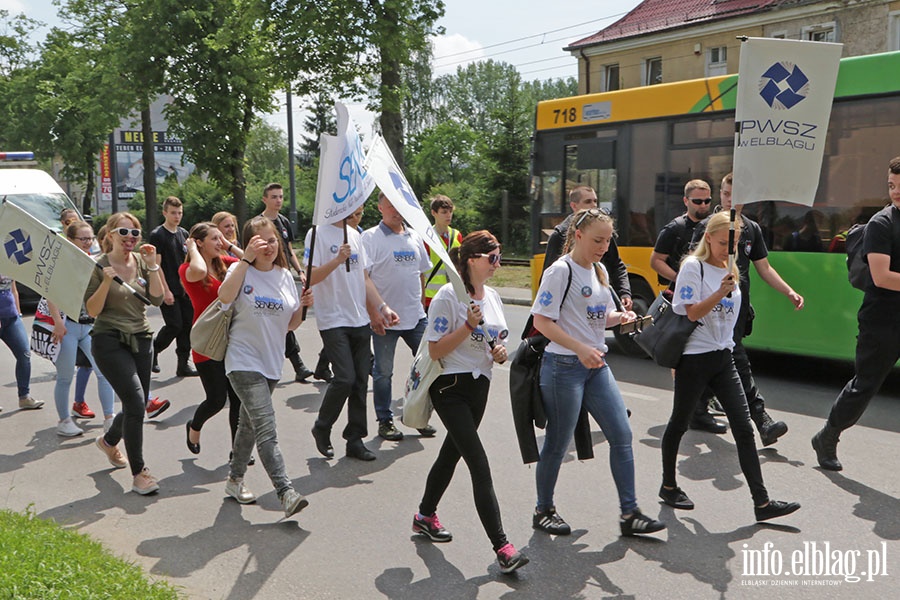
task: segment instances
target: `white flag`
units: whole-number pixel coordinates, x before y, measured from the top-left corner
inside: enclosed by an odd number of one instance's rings
[[[0,272],[22,284],[26,285],[57,305],[68,315],[80,315],[84,295],[95,266],[94,261],[82,250],[9,201],[5,201],[0,208],[0,238],[4,247],[0,251]]]
[[[368,197],[376,185],[363,169],[364,153],[356,127],[345,106],[337,101],[334,106],[337,114],[337,136],[322,134],[320,138],[320,159],[313,222],[315,226],[335,223],[351,215]]]
[[[817,189],[842,46],[841,44],[764,38],[751,38],[741,44],[736,107],[733,198],[734,205],[766,200],[785,201],[812,206]]]
[[[447,270],[449,281],[453,284],[454,290],[461,302],[468,303],[470,299],[464,285],[449,256],[439,234],[435,231],[383,138],[377,134],[366,157],[365,168],[369,175],[413,230],[420,235],[442,260]]]

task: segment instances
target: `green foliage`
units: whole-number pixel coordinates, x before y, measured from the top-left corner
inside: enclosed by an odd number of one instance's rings
[[[52,522],[36,518],[32,513],[22,515],[3,509],[0,513],[0,568],[0,596],[25,600],[41,600],[49,598],[77,598],[87,600],[105,598],[140,598],[146,600],[178,599],[179,595],[174,588],[164,581],[149,582],[139,567],[113,556],[97,542],[80,533],[62,528]]]

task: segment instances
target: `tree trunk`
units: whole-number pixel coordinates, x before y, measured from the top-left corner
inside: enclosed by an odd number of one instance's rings
[[[143,178],[146,214],[145,223],[146,230],[150,231],[157,226],[158,208],[156,190],[156,169],[151,116],[149,104],[141,112],[142,138],[142,150]]]
[[[400,64],[398,60],[382,58],[381,66],[381,114],[379,120],[383,138],[392,152],[400,168],[404,169],[405,165],[404,154],[404,129],[401,111],[402,99],[402,88]],[[388,54],[387,50],[382,50],[382,57]]]
[[[81,209],[82,215],[86,217],[91,215],[91,208],[95,185],[95,176],[96,156],[92,153],[87,153],[85,160],[86,187],[84,195],[82,199],[82,205]]]
[[[246,195],[246,183],[244,171],[245,148],[234,149],[230,168],[231,176],[231,189],[233,197],[233,203],[234,213],[237,218],[240,232],[248,217],[248,209]],[[246,140],[253,123],[253,106],[251,100],[245,100],[244,115],[242,123],[242,134],[241,139]]]

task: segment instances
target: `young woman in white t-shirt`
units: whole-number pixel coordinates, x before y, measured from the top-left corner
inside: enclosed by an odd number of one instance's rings
[[[244,253],[242,259],[230,267],[218,291],[218,298],[221,302],[235,305],[224,363],[228,379],[241,401],[241,410],[225,492],[241,503],[254,502],[255,496],[243,485],[243,478],[255,443],[259,457],[276,490],[287,518],[309,505],[307,499],[294,490],[286,471],[277,440],[272,394],[282,374],[284,339],[287,331],[295,329],[303,322],[302,307],[312,305],[312,291],[307,289],[300,298],[281,245],[281,236],[272,221],[264,216],[257,216],[246,223],[243,230]]]
[[[674,290],[673,310],[699,324],[688,339],[683,356],[675,371],[673,411],[662,439],[663,481],[659,494],[666,504],[675,508],[689,510],[695,505],[677,484],[675,471],[679,444],[703,391],[707,386],[713,391],[725,410],[736,445],[741,469],[749,485],[754,504],[756,521],[761,521],[784,516],[797,510],[801,506],[794,502],[770,501],[763,480],[747,403],[731,352],[734,346],[733,331],[740,308],[739,273],[736,264],[728,271],[729,214],[723,211],[710,218],[704,235],[695,251],[685,258],[679,271]]]
[[[504,363],[508,357],[503,341],[509,336],[499,294],[485,284],[500,265],[500,244],[490,232],[483,230],[470,233],[459,247],[451,249],[450,254],[466,287],[471,302],[459,302],[451,284],[441,286],[430,305],[429,323],[426,333],[431,358],[442,362],[444,369],[428,389],[434,409],[446,428],[447,436],[429,473],[418,513],[414,516],[412,529],[436,542],[450,542],[453,536],[441,524],[436,514],[437,506],[450,482],[459,459],[464,460],[470,472],[477,512],[496,553],[501,572],[509,573],[527,563],[528,559],[509,543],[503,528],[486,453],[477,431],[485,412],[493,362]],[[491,346],[488,339],[496,341]]]
[[[542,360],[540,378],[541,394],[547,421],[545,438],[536,470],[537,503],[533,517],[533,527],[555,535],[568,535],[572,529],[556,511],[553,495],[561,463],[572,439],[583,406],[599,424],[609,443],[610,466],[619,497],[621,535],[656,532],[665,528],[665,524],[641,513],[636,500],[632,434],[623,400],[611,370],[606,360],[605,327],[636,319],[635,313],[617,311],[609,286],[607,273],[600,261],[608,249],[614,232],[612,218],[603,210],[586,208],[573,215],[566,238],[566,253],[545,271],[532,311],[535,327],[550,340]]]

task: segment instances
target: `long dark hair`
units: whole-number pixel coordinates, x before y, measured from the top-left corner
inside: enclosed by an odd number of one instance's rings
[[[275,259],[274,264],[285,269],[289,269],[283,245],[287,242],[281,239],[281,235],[273,221],[263,215],[259,215],[246,222],[242,230],[242,242],[243,248],[247,248],[252,237],[264,229],[271,229],[276,235],[279,241],[279,249]]]
[[[201,242],[205,241],[208,236],[211,229],[219,230],[212,222],[201,222],[194,225],[189,232],[189,237]],[[221,257],[218,255],[211,260],[212,272],[210,275],[223,282],[227,269]],[[186,254],[184,263],[190,263],[190,255]],[[208,287],[209,283],[207,280],[204,280],[204,288]]]
[[[476,293],[472,285],[469,272],[468,259],[474,258],[476,254],[486,254],[500,247],[500,244],[494,235],[486,230],[480,230],[468,234],[463,240],[460,246],[450,249],[449,254],[459,272],[467,291],[471,294]]]

